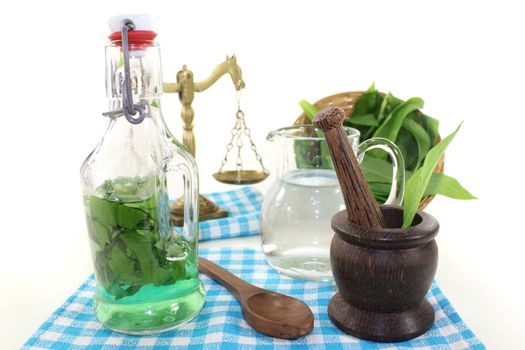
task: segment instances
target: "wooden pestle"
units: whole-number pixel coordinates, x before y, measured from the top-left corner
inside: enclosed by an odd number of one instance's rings
[[[330,106],[318,112],[314,120],[314,126],[319,129],[325,132],[325,137],[327,142],[346,206],[347,216],[350,221],[368,228],[376,228],[387,227],[386,222],[372,193],[366,181],[355,154],[352,149],[342,125],[345,118],[345,113],[343,109],[336,107]]]

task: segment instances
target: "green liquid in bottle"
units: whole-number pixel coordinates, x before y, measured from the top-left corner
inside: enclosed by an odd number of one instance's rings
[[[196,236],[190,242],[181,235],[171,231],[169,203],[166,193],[160,185],[155,186],[155,178],[119,178],[106,181],[98,190],[100,195],[84,196],[85,210],[97,285],[97,292],[94,302],[95,312],[100,321],[107,327],[117,331],[129,334],[154,334],[174,328],[188,321],[198,313],[204,304],[204,290],[198,276]]]

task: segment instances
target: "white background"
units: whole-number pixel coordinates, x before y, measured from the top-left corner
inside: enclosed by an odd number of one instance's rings
[[[512,2],[406,1],[331,2],[327,1],[263,1],[141,1],[84,2],[66,1],[2,2],[0,14],[0,99],[1,205],[0,284],[0,349],[18,348],[91,272],[91,265],[79,186],[79,166],[102,135],[106,121],[99,113],[106,110],[104,79],[104,48],[109,32],[105,21],[110,15],[140,11],[154,16],[161,46],[165,81],[174,81],[176,72],[186,63],[200,80],[229,54],[236,53],[246,81],[242,104],[262,155],[271,171],[275,164],[272,145],[264,139],[269,130],[291,124],[300,113],[297,102],[303,98],[313,101],[336,92],[366,89],[374,80],[378,89],[391,92],[403,99],[418,95],[426,101],[425,112],[441,120],[440,134],[449,135],[462,120],[465,124],[446,154],[446,172],[460,180],[480,200],[467,202],[436,198],[428,209],[442,223],[438,241],[441,259],[436,279],[461,316],[480,339],[493,349],[515,349],[522,346],[525,308],[523,298],[524,238],[522,202],[524,197],[522,163],[523,156],[525,56],[523,10]],[[220,164],[235,113],[235,93],[230,80],[225,77],[209,90],[195,97],[197,153],[203,193],[231,188],[214,182],[211,175]],[[181,126],[177,96],[163,96],[163,113],[172,131],[180,138]],[[264,191],[273,179],[258,187]],[[257,245],[256,237],[245,244]]]

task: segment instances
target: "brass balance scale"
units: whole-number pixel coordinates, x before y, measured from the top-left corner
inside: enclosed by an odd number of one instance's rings
[[[195,158],[196,151],[195,138],[193,128],[194,112],[192,104],[196,92],[201,92],[206,90],[225,74],[229,74],[237,92],[237,103],[236,122],[231,132],[232,136],[228,144],[226,153],[219,170],[213,175],[216,180],[223,183],[236,185],[249,184],[254,184],[262,181],[268,177],[270,172],[266,169],[251,137],[251,131],[246,125],[244,113],[240,107],[240,92],[245,86],[242,76],[241,68],[237,65],[236,56],[232,55],[216,67],[207,79],[195,83],[193,73],[185,65],[177,74],[177,83],[163,83],[164,93],[178,93],[182,105],[181,114],[183,122],[183,144]],[[200,194],[199,199],[199,221],[203,221],[227,217],[228,212]],[[247,139],[254,154],[261,168],[260,170],[244,169],[241,151],[244,145],[243,138]],[[172,216],[176,225],[182,225],[184,214],[184,203],[182,197],[172,205]],[[235,170],[225,170],[228,160],[228,156],[235,146],[236,148]]]

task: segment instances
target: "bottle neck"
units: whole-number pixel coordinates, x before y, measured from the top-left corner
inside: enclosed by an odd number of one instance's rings
[[[160,57],[160,47],[151,41],[151,45],[144,46],[139,50],[129,50],[130,75],[133,103],[141,103],[149,106],[153,110],[160,107],[159,100],[162,94],[162,75]],[[124,61],[122,49],[119,41],[112,41],[106,48],[106,89],[110,110],[122,109],[122,99],[124,88]]]

